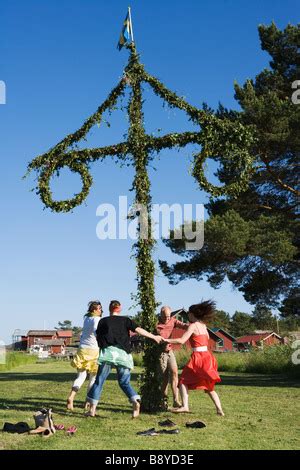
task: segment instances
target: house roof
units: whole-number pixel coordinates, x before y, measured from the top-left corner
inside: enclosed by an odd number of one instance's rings
[[[183,308],[179,308],[181,309],[178,309],[174,311],[171,312],[171,315],[172,317],[177,315],[178,314],[187,315],[188,313],[188,311]]]
[[[226,336],[230,339],[234,341],[235,341],[235,337],[233,336],[225,330],[223,328],[214,327],[214,328],[210,329],[217,334],[220,331]]]
[[[214,339],[215,341],[219,341],[221,339],[212,329],[208,328],[207,328],[210,338]]]
[[[63,340],[61,339],[58,339],[54,340],[44,340],[42,344],[45,346],[63,346],[65,345]]]
[[[237,338],[236,342],[237,341],[239,343],[248,343],[252,341],[259,341],[267,339],[270,336],[274,335],[277,337],[281,339],[281,337],[277,334],[274,332],[266,332],[268,333],[257,334],[247,335]]]
[[[28,330],[27,336],[52,336],[56,335],[56,330],[30,330],[29,332]]]
[[[72,330],[56,330],[58,338],[59,337],[72,337],[73,335],[73,334]]]

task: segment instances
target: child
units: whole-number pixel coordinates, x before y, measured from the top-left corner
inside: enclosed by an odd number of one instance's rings
[[[71,364],[72,366],[77,368],[78,375],[74,382],[69,396],[67,402],[67,410],[73,410],[73,403],[75,396],[85,381],[88,373],[89,377],[88,392],[93,385],[97,373],[98,365],[97,361],[99,354],[99,349],[95,334],[99,321],[102,315],[102,307],[100,301],[91,301],[88,305],[88,311],[85,317],[80,341],[80,345],[77,353]]]
[[[208,345],[209,337],[205,322],[212,318],[215,310],[215,303],[212,301],[206,301],[190,306],[188,317],[191,324],[181,338],[175,339],[168,339],[164,341],[170,344],[184,344],[189,338],[193,351],[192,355],[189,361],[185,366],[182,372],[179,382],[179,389],[182,400],[182,407],[173,410],[173,412],[189,412],[188,395],[188,390],[203,389],[210,397],[214,403],[219,416],[224,416],[220,400],[218,395],[214,390],[215,383],[221,381],[217,369],[217,363],[215,358],[208,349]]]

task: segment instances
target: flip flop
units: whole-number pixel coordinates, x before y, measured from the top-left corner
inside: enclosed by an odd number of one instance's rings
[[[70,435],[72,435],[76,433],[77,431],[77,430],[76,426],[72,426],[70,427],[65,431]]]
[[[141,431],[136,433],[137,435],[144,436],[156,436],[160,434],[154,429],[156,428],[151,428],[145,431]]]
[[[54,428],[57,430],[64,430],[65,428],[64,424],[56,424],[58,425],[54,425]]]
[[[179,434],[180,430],[179,432],[179,429],[173,429],[169,430],[171,429],[168,430],[165,429],[157,431],[157,433],[162,434]]]

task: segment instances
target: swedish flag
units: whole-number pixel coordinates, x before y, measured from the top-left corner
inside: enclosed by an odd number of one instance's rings
[[[129,12],[128,12],[124,21],[122,30],[120,36],[119,41],[117,46],[119,51],[120,51],[125,44],[131,39],[132,41],[132,30],[131,25],[130,16]]]

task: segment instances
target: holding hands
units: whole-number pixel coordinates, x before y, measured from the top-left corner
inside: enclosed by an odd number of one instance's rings
[[[162,336],[156,335],[153,337],[153,340],[158,344],[159,344],[164,341],[165,341],[164,338],[160,337]]]

